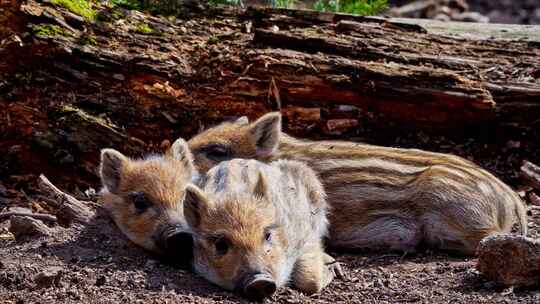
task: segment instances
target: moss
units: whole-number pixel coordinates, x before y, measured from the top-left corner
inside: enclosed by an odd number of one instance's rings
[[[118,6],[124,7],[131,10],[140,10],[143,8],[141,3],[143,3],[141,1],[133,0],[111,0],[111,3]]]
[[[78,124],[86,123],[93,124],[97,124],[112,130],[116,132],[115,128],[117,127],[109,123],[103,118],[91,115],[78,108],[67,105],[60,107],[56,109],[55,114],[58,118],[62,117],[64,118],[68,117]]]
[[[115,10],[105,11],[107,10],[103,10],[98,13],[97,12],[96,19],[97,21],[106,22],[110,22],[121,19],[125,17],[121,12]]]
[[[59,26],[51,24],[40,24],[38,25],[34,25],[33,28],[33,34],[41,36],[50,37],[59,35],[68,37],[69,36],[73,36],[68,32]]]
[[[143,34],[150,34],[154,32],[154,31],[148,24],[144,23],[140,23],[136,25],[135,26],[135,32]]]
[[[209,37],[207,43],[210,44],[217,44],[219,42],[219,38],[217,36],[213,35],[214,36]]]
[[[93,36],[81,36],[79,40],[79,43],[83,45],[97,45],[97,41],[95,37]]]
[[[73,13],[83,17],[89,20],[95,20],[97,15],[96,11],[92,7],[91,1],[83,0],[51,0],[54,4],[65,7],[68,10]]]
[[[337,1],[319,0],[314,3],[313,8],[318,11],[328,12],[326,11],[334,12],[338,12],[347,13],[365,16],[366,15],[375,15],[379,14],[383,11],[388,7],[388,0],[347,0]],[[282,0],[286,2],[288,0]]]
[[[17,73],[15,74],[15,78],[19,83],[24,84],[30,84],[32,81],[33,77],[32,73],[28,72],[24,73]]]

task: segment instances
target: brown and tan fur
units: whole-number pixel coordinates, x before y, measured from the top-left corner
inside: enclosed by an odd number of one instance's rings
[[[304,161],[317,172],[323,183],[333,211],[330,215],[330,233],[329,242],[331,246],[351,249],[356,248],[412,250],[421,242],[434,247],[470,255],[475,253],[478,242],[488,235],[510,232],[517,215],[522,234],[526,235],[527,223],[525,207],[517,194],[508,186],[488,172],[471,162],[456,156],[411,149],[402,149],[339,141],[310,141],[296,139],[281,132],[281,121],[279,113],[270,113],[250,124],[243,118],[234,123],[225,123],[195,136],[188,143],[194,155],[196,167],[203,172],[221,161],[233,158],[244,158],[271,161],[282,159]]]
[[[203,186],[204,192],[195,186],[188,186],[184,207],[184,214],[193,232],[194,242],[194,258],[193,263],[195,271],[213,283],[230,290],[241,290],[249,296],[260,298],[268,296],[277,288],[287,283],[292,275],[292,282],[300,290],[307,293],[318,292],[330,282],[334,276],[332,266],[326,266],[334,260],[323,252],[322,240],[327,230],[327,206],[323,188],[313,171],[303,164],[292,161],[280,161],[266,164],[253,160],[236,160],[221,163],[209,171],[203,178]],[[257,286],[251,292],[247,282],[257,277],[265,277],[266,286]]]
[[[193,161],[186,142],[178,138],[166,155],[155,155],[137,160],[131,159],[112,149],[104,149],[101,153],[101,162],[99,170],[103,186],[100,199],[121,231],[132,241],[148,250],[158,253],[171,253],[191,256],[191,239],[188,227],[183,216],[183,201],[186,187],[191,181],[194,174]]]

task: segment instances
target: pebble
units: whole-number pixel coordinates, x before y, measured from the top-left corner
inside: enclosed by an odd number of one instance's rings
[[[33,237],[49,236],[53,234],[53,230],[46,225],[42,222],[33,218],[26,216],[12,216],[10,220],[10,224],[9,231],[14,235],[16,239],[28,237],[32,236]]]
[[[7,195],[7,190],[5,186],[1,183],[0,184],[0,196],[6,197]]]
[[[540,266],[538,262],[540,259],[540,241],[530,238],[518,235],[497,235],[487,237],[481,241],[478,250],[478,256],[477,269],[489,280],[498,284],[508,286],[532,286],[540,283]]]
[[[46,288],[54,286],[59,286],[63,274],[63,270],[62,267],[50,267],[37,274],[34,280],[37,288]]]
[[[96,279],[95,285],[99,287],[105,285],[105,284],[107,281],[106,277],[103,275],[102,275]]]

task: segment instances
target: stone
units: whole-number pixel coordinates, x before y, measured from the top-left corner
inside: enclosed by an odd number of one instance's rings
[[[46,288],[55,286],[59,286],[63,274],[63,270],[62,267],[49,267],[44,270],[35,276],[37,277],[33,278],[37,288]]]
[[[355,119],[332,119],[327,121],[326,125],[329,132],[338,134],[351,128],[358,126],[359,122]]]
[[[316,122],[318,123],[321,119],[321,108],[315,108],[293,107],[288,107],[282,110],[283,115],[289,118],[289,120],[294,121],[298,120],[306,122]]]
[[[0,196],[6,197],[7,195],[7,189],[0,181]]]
[[[26,216],[12,216],[10,219],[10,225],[9,230],[15,237],[17,239],[28,237],[33,237],[50,236],[52,233],[52,229],[50,228],[42,222],[33,218]]]
[[[491,281],[501,285],[521,287],[522,286],[531,286],[540,283],[540,241],[530,238],[518,235],[496,235],[484,238],[480,243],[477,250],[478,256],[478,260],[477,269]]]

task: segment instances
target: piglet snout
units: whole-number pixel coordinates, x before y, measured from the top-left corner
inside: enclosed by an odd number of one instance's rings
[[[244,281],[244,285],[243,290],[244,294],[249,298],[257,300],[261,300],[272,295],[276,290],[276,285],[273,279],[270,275],[263,273],[256,273],[254,274],[248,275]]]
[[[163,233],[162,240],[162,249],[166,256],[172,258],[177,261],[181,261],[187,264],[191,262],[193,253],[193,239],[191,233],[187,232],[182,227],[176,226],[168,229]]]

